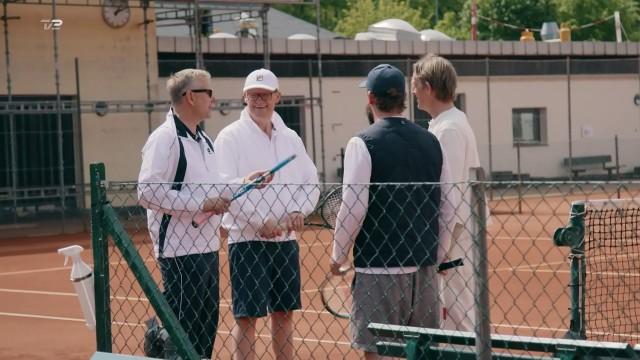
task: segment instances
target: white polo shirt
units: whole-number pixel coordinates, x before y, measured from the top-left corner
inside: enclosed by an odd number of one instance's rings
[[[142,151],[142,163],[138,180],[138,202],[147,209],[148,228],[153,242],[156,257],[170,257],[211,252],[219,250],[220,244],[217,231],[221,221],[221,216],[213,216],[196,228],[191,223],[197,215],[202,214],[201,207],[206,197],[224,196],[229,197],[232,191],[225,185],[211,185],[222,183],[217,171],[217,156],[211,147],[212,141],[201,129],[193,135],[181,121],[173,118],[173,108],[166,115],[166,121],[150,135]],[[173,183],[176,178],[180,161],[180,142],[182,146],[186,165],[184,169],[184,179],[179,189]],[[162,250],[158,247],[162,243]]]
[[[366,216],[369,202],[369,192],[368,185],[371,179],[372,165],[371,157],[366,145],[360,137],[354,137],[349,140],[345,151],[343,185],[343,197],[341,206],[337,216],[332,255],[332,260],[339,264],[345,263],[348,259],[349,254]],[[449,250],[454,222],[454,211],[459,199],[454,191],[451,191],[451,177],[446,159],[446,155],[443,150],[443,162],[440,180],[441,184],[441,203],[439,215],[439,236],[438,261]],[[411,273],[417,271],[417,267],[392,267],[388,268],[355,268],[356,272],[375,274],[394,274]]]
[[[264,239],[259,237],[257,233],[268,217],[279,221],[285,214],[295,211],[301,211],[306,217],[314,210],[320,194],[318,184],[317,169],[309,157],[299,136],[285,125],[280,116],[275,111],[272,117],[273,131],[270,139],[250,117],[246,107],[241,113],[240,118],[226,127],[219,133],[214,146],[218,161],[219,172],[224,182],[238,183],[250,172],[258,170],[267,170],[291,155],[296,154],[296,158],[277,172],[270,185],[262,189],[254,189],[232,202],[229,213],[224,216],[224,227],[229,229],[229,243],[257,240],[270,241],[285,241],[295,239],[294,233],[284,235],[274,239]]]

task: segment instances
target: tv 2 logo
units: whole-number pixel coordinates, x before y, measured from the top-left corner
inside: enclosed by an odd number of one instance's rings
[[[44,19],[40,22],[44,24],[43,25],[44,30],[60,30],[63,24],[63,20],[61,19]]]

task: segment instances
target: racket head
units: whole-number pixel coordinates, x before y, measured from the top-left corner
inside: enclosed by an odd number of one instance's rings
[[[337,216],[342,202],[342,186],[338,185],[331,189],[327,194],[322,200],[319,206],[319,213],[326,227],[333,229],[335,229]]]
[[[352,296],[351,289],[355,274],[354,268],[350,267],[342,270],[340,275],[327,274],[327,275],[320,287],[320,293],[322,302],[325,309],[335,317],[346,319],[350,318],[352,307]]]

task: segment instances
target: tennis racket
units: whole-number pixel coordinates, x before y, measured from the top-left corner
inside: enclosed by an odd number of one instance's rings
[[[351,289],[354,280],[355,270],[351,267],[342,268],[339,275],[327,274],[320,287],[321,298],[323,305],[327,311],[336,317],[345,319],[350,317],[352,306],[352,298]],[[462,258],[442,263],[437,268],[438,273],[455,267],[464,265]]]
[[[339,211],[342,201],[342,185],[336,185],[335,187],[331,188],[327,194],[322,198],[312,216],[305,219],[305,225],[312,226],[317,226],[329,229],[335,229],[337,215]]]
[[[280,162],[261,176],[257,177],[249,183],[242,185],[232,196],[231,201],[235,200],[242,196],[251,190],[262,184],[265,180],[267,178],[275,173],[296,158],[295,153]],[[197,228],[205,222],[206,222],[209,217],[213,216],[213,214],[209,212],[197,214],[191,224],[195,228]]]
[[[327,274],[320,287],[320,293],[322,302],[325,309],[334,316],[340,318],[348,319],[350,316],[352,308],[352,299],[351,288],[354,280],[355,272],[352,267],[341,268],[340,275]]]

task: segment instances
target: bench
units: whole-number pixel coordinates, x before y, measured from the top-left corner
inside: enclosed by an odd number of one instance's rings
[[[491,181],[502,182],[507,182],[518,181],[518,174],[511,171],[492,171],[491,174]],[[531,176],[527,173],[521,173],[519,178],[523,181],[529,181]]]
[[[573,173],[575,179],[580,175],[578,174],[585,172],[589,169],[596,167],[600,167],[607,172],[608,179],[611,179],[612,171],[619,168],[614,165],[608,165],[606,164],[612,161],[611,155],[596,155],[592,156],[572,157],[571,160],[571,167],[569,163],[571,158],[563,158],[563,166]]]
[[[380,341],[376,343],[378,355],[400,357],[412,360],[456,357],[461,360],[468,359],[476,359],[475,351],[462,348],[443,347],[437,345],[444,344],[450,344],[474,347],[475,343],[475,333],[467,332],[372,323],[371,323],[368,327],[369,331],[376,336],[404,339],[404,343],[384,341]],[[578,359],[586,357],[596,356],[639,359],[640,351],[640,346],[632,347],[628,344],[622,343],[581,340],[530,337],[524,336],[491,334],[491,349],[517,350],[515,354],[492,351],[492,359]],[[551,356],[542,356],[527,354],[523,355],[522,351],[551,354]]]

